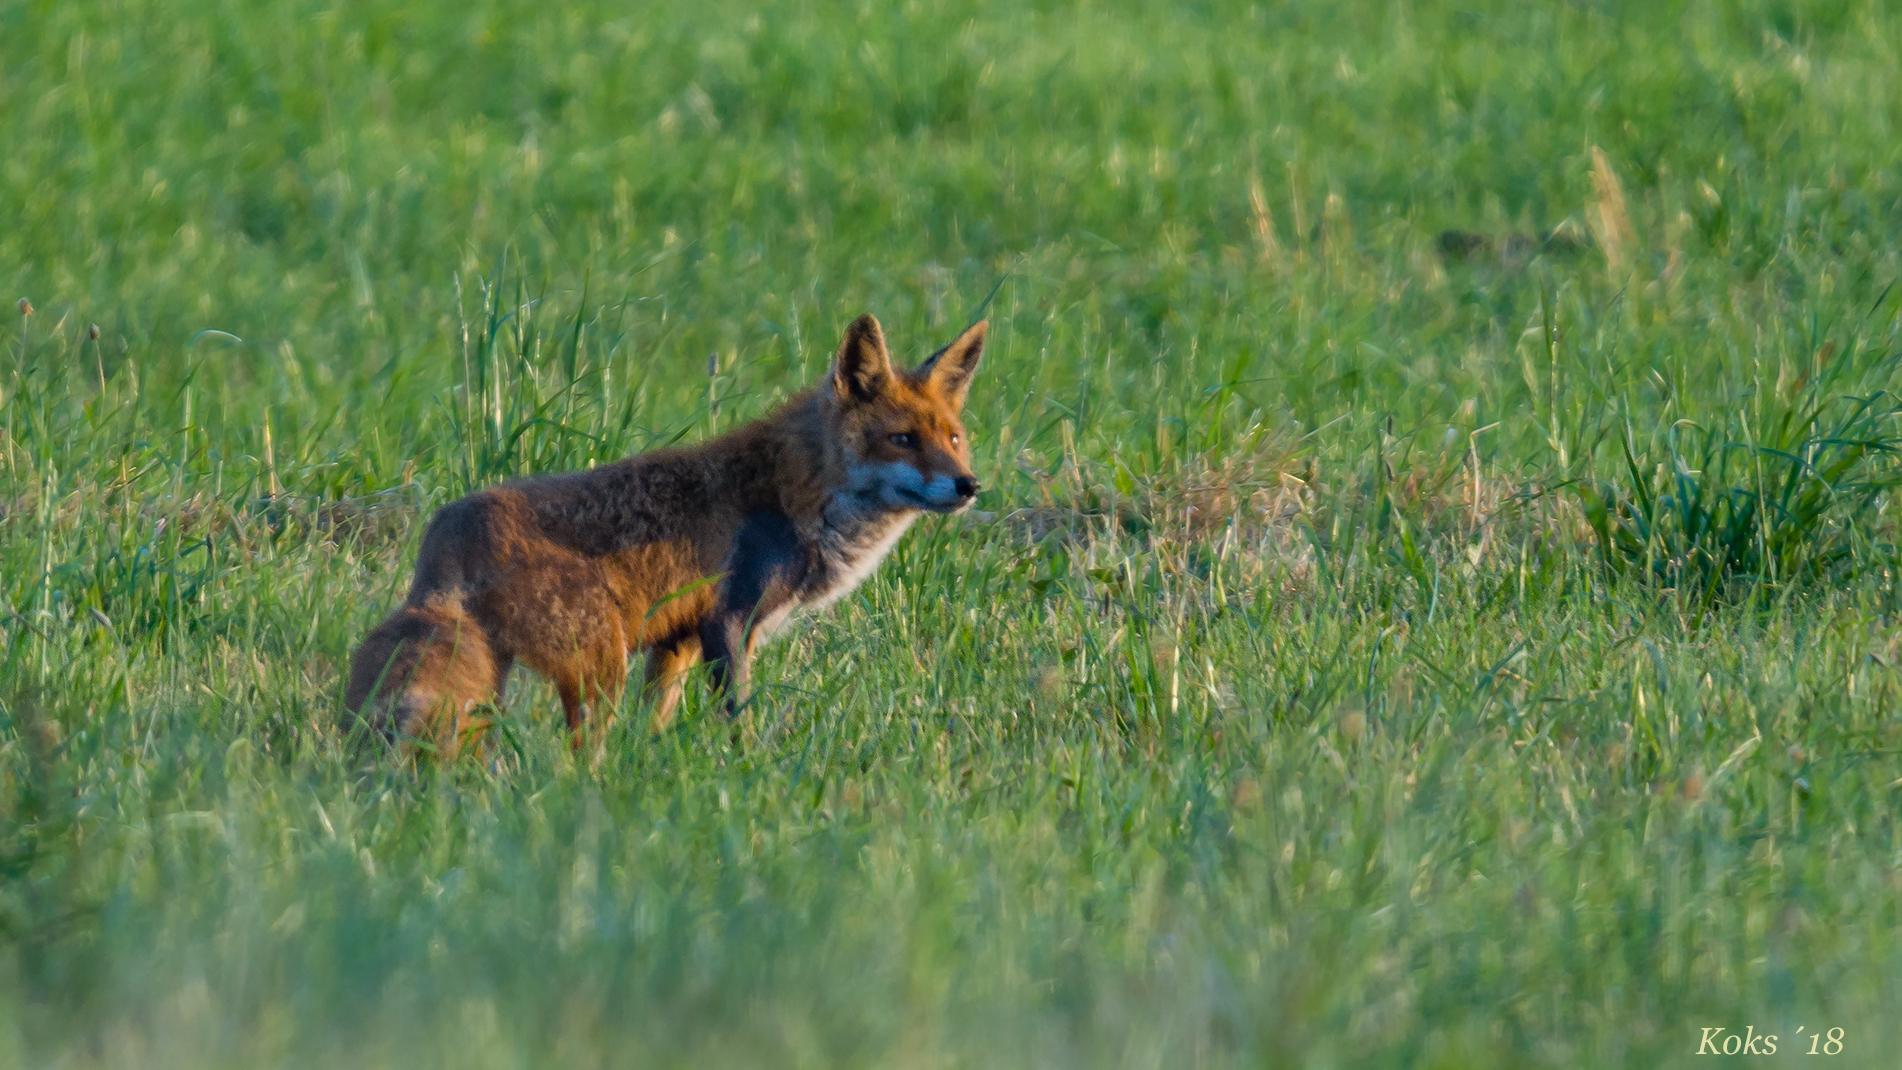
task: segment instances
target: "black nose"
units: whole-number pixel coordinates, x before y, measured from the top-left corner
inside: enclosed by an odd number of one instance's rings
[[[981,488],[981,484],[974,478],[969,476],[958,476],[954,482],[955,490],[960,498],[968,499],[974,497]]]

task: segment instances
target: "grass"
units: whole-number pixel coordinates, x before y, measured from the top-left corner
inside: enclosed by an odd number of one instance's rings
[[[1870,368],[1854,369],[1830,360],[1832,344],[1817,353],[1817,376],[1789,386],[1760,384],[1756,404],[1717,428],[1680,420],[1662,428],[1656,461],[1638,459],[1627,424],[1623,446],[1627,482],[1589,482],[1576,486],[1598,545],[1612,567],[1642,564],[1649,576],[1672,587],[1690,587],[1713,599],[1735,585],[1755,582],[1770,592],[1797,584],[1853,583],[1857,568],[1882,568],[1896,559],[1892,547],[1866,548],[1862,543],[1889,533],[1871,520],[1902,474],[1894,459],[1902,407],[1885,384],[1895,381],[1893,358],[1886,355]],[[1859,377],[1875,385],[1871,393],[1844,393],[1845,380]]]
[[[1890,148],[1902,123],[1902,18],[1879,3],[1111,5],[701,5],[39,2],[0,5],[0,285],[34,305],[0,332],[0,1064],[28,1066],[1674,1066],[1694,1059],[1705,1027],[1779,1034],[1783,1056],[1840,1027],[1842,1065],[1885,1066],[1902,994],[1894,361],[1902,350],[1902,187]],[[616,734],[598,768],[570,760],[546,686],[517,687],[488,758],[417,770],[352,756],[339,725],[339,665],[401,590],[427,510],[496,478],[592,463],[732,426],[819,374],[849,317],[871,309],[912,357],[949,338],[992,295],[993,342],[970,402],[982,512],[919,525],[863,590],[767,652],[755,721],[736,745],[699,686],[673,732]]]

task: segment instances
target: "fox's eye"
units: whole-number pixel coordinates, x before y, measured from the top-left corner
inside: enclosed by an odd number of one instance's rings
[[[960,436],[954,432],[949,438],[949,442],[954,446],[960,443]]]
[[[895,446],[906,449],[916,448],[917,441],[915,435],[908,433],[897,433],[889,435],[889,441]]]

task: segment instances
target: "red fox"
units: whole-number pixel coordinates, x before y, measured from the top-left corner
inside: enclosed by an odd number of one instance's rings
[[[752,649],[797,607],[824,608],[860,584],[921,512],[954,513],[968,508],[979,489],[960,416],[988,329],[981,320],[911,371],[893,368],[878,320],[867,314],[850,324],[828,376],[765,417],[690,448],[656,450],[587,471],[525,478],[478,492],[439,509],[427,526],[406,604],[371,631],[353,657],[345,705],[384,734],[434,740],[446,753],[483,727],[469,712],[500,695],[517,660],[554,682],[578,749],[590,711],[613,706],[624,687],[630,653],[647,649],[645,682],[655,732],[666,727],[680,698],[682,673],[703,657],[732,717],[747,701]]]

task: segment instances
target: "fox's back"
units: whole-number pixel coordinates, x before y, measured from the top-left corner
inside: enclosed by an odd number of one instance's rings
[[[710,542],[731,526],[722,519],[727,509],[725,482],[699,451],[672,449],[639,455],[589,470],[533,477],[508,483],[483,493],[516,501],[537,534],[552,544],[589,557],[606,557],[646,543],[679,541]]]
[[[499,591],[507,598],[535,597],[536,592],[520,588],[551,568],[597,577],[618,598],[644,614],[648,603],[721,569],[738,530],[750,514],[799,507],[810,466],[787,441],[800,441],[797,399],[775,416],[689,448],[662,448],[588,470],[525,477],[482,490],[438,509],[426,532],[410,597],[412,605],[452,589],[473,596]]]

